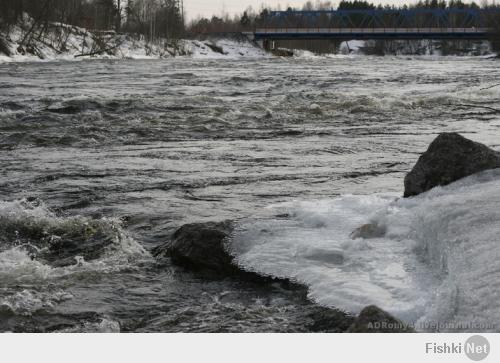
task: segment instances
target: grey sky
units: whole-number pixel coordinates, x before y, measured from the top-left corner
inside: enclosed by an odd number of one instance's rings
[[[209,17],[215,14],[220,15],[224,12],[232,15],[233,14],[242,12],[250,5],[255,9],[259,9],[262,3],[264,3],[276,9],[279,4],[284,10],[288,5],[293,6],[301,6],[308,0],[184,0],[184,4],[187,14],[188,19],[193,19],[200,15],[207,17]],[[416,2],[417,0],[413,1],[391,0],[384,1],[370,0],[374,3],[391,4],[403,4]],[[339,1],[333,0],[332,4],[338,4]],[[316,0],[312,0],[313,4]]]

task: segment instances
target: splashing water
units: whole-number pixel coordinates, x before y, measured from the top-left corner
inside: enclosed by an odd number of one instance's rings
[[[489,265],[491,278],[487,281],[485,248],[495,257],[496,247],[483,241],[483,231],[477,228],[478,240],[454,244],[447,240],[472,240],[470,224],[495,229],[496,210],[484,209],[479,195],[465,194],[458,197],[476,213],[474,219],[463,220],[465,232],[444,231],[447,222],[462,217],[445,213],[460,212],[473,216],[461,206],[446,207],[445,194],[435,197],[435,206],[423,196],[411,200],[394,200],[402,193],[403,177],[439,131],[455,132],[498,149],[499,62],[472,57],[381,57],[337,56],[281,59],[174,59],[159,61],[112,61],[0,64],[0,201],[0,275],[0,300],[13,307],[17,301],[34,299],[33,310],[1,310],[0,331],[25,331],[98,330],[116,321],[121,331],[305,331],[307,308],[285,293],[231,281],[207,281],[169,264],[159,265],[146,252],[167,241],[175,230],[184,223],[229,219],[243,220],[237,236],[241,262],[250,268],[296,278],[308,284],[311,297],[325,306],[338,306],[354,312],[373,302],[410,321],[438,320],[485,320],[485,315],[497,316],[494,262]],[[473,305],[466,271],[475,271],[486,289],[477,285],[479,304]],[[365,224],[375,225],[373,238],[350,238],[352,231]],[[460,268],[453,266],[461,260],[458,246],[466,246],[467,262]],[[60,293],[73,297],[68,300],[56,298]],[[493,192],[485,206],[496,198]]]

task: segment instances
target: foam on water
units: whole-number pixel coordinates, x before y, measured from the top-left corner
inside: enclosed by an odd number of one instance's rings
[[[88,278],[92,280],[97,275],[107,274],[138,269],[141,262],[152,260],[151,256],[137,241],[126,235],[117,221],[106,219],[95,220],[80,216],[58,216],[39,201],[16,200],[0,203],[0,314],[29,319],[40,312],[50,314],[57,312],[59,305],[76,297],[67,289],[71,284],[58,285],[58,281],[81,281]],[[87,261],[81,256],[75,255],[69,265],[55,265],[44,259],[43,251],[53,242],[59,243],[61,240],[75,238],[78,243],[91,243],[96,234],[102,234],[106,238],[112,238],[111,242],[97,258]],[[102,317],[96,320],[91,316],[89,321],[75,319],[73,327],[62,330],[64,332],[120,332],[120,326],[118,322]],[[6,322],[0,329],[9,329],[10,325]],[[95,246],[91,244],[85,248],[91,249]],[[83,237],[77,235],[83,232]],[[71,321],[71,315],[67,318]]]
[[[311,202],[298,201],[269,207],[270,218],[242,223],[234,235],[234,252],[240,264],[249,269],[276,276],[293,278],[308,285],[310,297],[319,303],[357,313],[365,306],[374,304],[417,326],[419,330],[434,329],[429,324],[441,324],[440,330],[486,330],[497,330],[490,322],[500,319],[500,245],[497,240],[500,233],[500,171],[489,171],[463,180],[444,188],[438,188],[414,198],[403,200],[391,195],[349,196]],[[385,232],[383,237],[350,238],[352,231],[365,224],[370,224]]]
[[[58,333],[120,333],[120,324],[116,321],[107,318],[103,318],[98,322],[87,322],[81,326],[77,326],[60,330]]]
[[[5,284],[10,283],[21,283],[29,281],[31,282],[35,280],[44,280],[50,277],[53,272],[53,268],[38,261],[32,259],[27,251],[21,247],[16,247],[0,252],[0,282]]]
[[[30,315],[38,310],[45,309],[51,309],[57,304],[66,300],[70,300],[74,297],[71,294],[62,290],[58,290],[50,292],[46,292],[32,291],[25,289],[0,299],[0,309],[8,309],[13,312],[20,315]]]
[[[133,267],[134,262],[152,258],[148,252],[136,241],[125,233],[121,228],[118,221],[104,218],[100,220],[92,220],[82,216],[64,217],[57,216],[42,203],[38,202],[33,203],[25,200],[6,201],[0,201],[0,230],[5,232],[14,229],[19,229],[20,233],[16,231],[15,235],[20,237],[23,233],[30,233],[36,236],[43,235],[43,239],[49,243],[62,237],[51,233],[67,232],[67,236],[71,236],[88,227],[90,231],[96,226],[108,231],[113,237],[113,243],[106,248],[101,257],[87,262],[82,256],[75,256],[73,265],[62,267],[53,267],[36,258],[36,253],[44,249],[23,238],[16,240],[5,240],[5,234],[0,240],[0,280],[4,285],[41,281],[77,273],[87,272],[110,273]]]

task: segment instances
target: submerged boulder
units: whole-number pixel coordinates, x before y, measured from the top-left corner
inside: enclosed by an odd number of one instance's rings
[[[373,305],[363,309],[359,315],[354,321],[347,331],[350,333],[409,333],[414,332],[413,328],[402,322],[383,310]]]
[[[405,186],[404,197],[411,197],[427,191],[437,186],[444,186],[460,179],[485,170],[499,168],[500,166],[500,154],[484,145],[467,139],[456,133],[442,133],[431,143],[427,151],[421,155],[416,165],[405,178]]]

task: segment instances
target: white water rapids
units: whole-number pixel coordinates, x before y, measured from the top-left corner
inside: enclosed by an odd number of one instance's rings
[[[173,232],[184,223],[238,219],[234,245],[241,264],[254,270],[294,278],[309,286],[309,297],[318,303],[356,313],[368,304],[375,304],[423,330],[436,331],[426,323],[442,323],[441,331],[500,331],[498,231],[500,178],[495,171],[410,199],[402,200],[404,176],[439,132],[455,132],[499,150],[500,67],[497,60],[471,57],[381,57],[346,56],[282,58],[239,58],[229,59],[115,60],[0,64],[0,231],[0,331],[88,331],[115,330],[139,332],[300,332],[307,331],[310,308],[285,292],[268,287],[246,285],[238,281],[208,281],[168,263],[159,265],[148,252],[169,240]],[[54,252],[33,257],[34,250],[65,238],[70,247],[77,241],[92,247],[60,258]],[[367,223],[376,223],[386,234],[370,239],[350,238],[351,231]],[[487,325],[472,329],[455,326],[463,323]],[[103,250],[93,257],[95,246]]]

